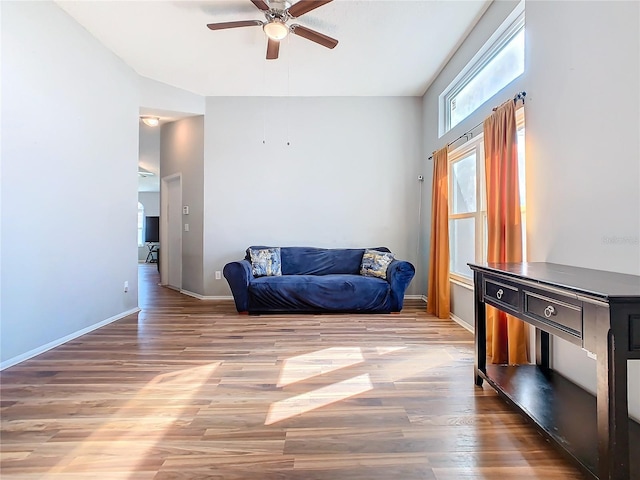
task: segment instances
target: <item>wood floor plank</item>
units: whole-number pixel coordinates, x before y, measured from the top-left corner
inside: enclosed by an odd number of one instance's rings
[[[473,336],[452,321],[427,316],[422,301],[408,300],[402,313],[391,315],[238,315],[232,301],[199,300],[159,286],[156,265],[140,265],[139,303],[141,311],[0,372],[0,472],[3,479],[122,479],[325,480],[578,479],[583,477],[520,416],[512,411],[489,386],[473,386]]]

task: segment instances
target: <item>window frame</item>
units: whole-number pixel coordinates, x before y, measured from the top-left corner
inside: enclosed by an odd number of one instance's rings
[[[503,24],[492,36],[444,91],[440,94],[439,101],[439,137],[441,137],[468,118],[492,97],[487,98],[474,110],[452,127],[451,101],[485,68],[525,27],[525,19],[524,2],[521,2]],[[521,76],[522,73],[502,86],[501,89]]]
[[[486,222],[486,204],[484,162],[484,135],[481,133],[448,154],[448,160],[449,192],[453,192],[453,170],[454,164],[468,157],[471,153],[475,151],[476,168],[476,210],[473,212],[457,213],[453,213],[453,195],[449,195],[448,208],[448,226],[452,220],[471,218],[475,218],[475,236],[474,241],[475,249],[475,260],[481,258],[482,263],[486,258],[486,249],[483,241],[478,243],[477,238],[484,238],[484,225]],[[472,284],[473,280],[450,269],[449,279],[468,284]],[[450,246],[450,257],[452,250]]]

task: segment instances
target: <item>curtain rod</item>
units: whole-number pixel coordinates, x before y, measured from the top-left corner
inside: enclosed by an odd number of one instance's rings
[[[473,136],[472,132],[477,128],[482,125],[483,125],[484,121],[483,121],[473,127],[468,131],[446,145],[448,147],[455,143],[464,137],[467,141]],[[514,104],[518,102],[518,100],[522,100],[523,104],[525,103],[526,92],[522,91],[517,93],[513,98]],[[434,155],[428,156],[428,160],[432,160]],[[494,107],[493,110],[494,111],[499,107]]]

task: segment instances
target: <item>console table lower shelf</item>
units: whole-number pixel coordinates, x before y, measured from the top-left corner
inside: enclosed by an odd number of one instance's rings
[[[597,478],[598,459],[597,444],[594,440],[598,436],[596,420],[596,397],[552,370],[544,370],[535,365],[508,366],[496,365],[486,365],[486,375],[481,375],[503,398],[518,410],[546,436],[561,447],[561,451],[580,466],[585,474],[592,478]],[[629,445],[640,445],[640,424],[629,418]],[[632,455],[630,459],[630,479],[640,479],[640,457]]]

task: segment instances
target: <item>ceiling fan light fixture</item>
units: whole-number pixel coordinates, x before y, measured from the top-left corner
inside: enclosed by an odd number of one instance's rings
[[[154,127],[159,125],[159,117],[147,116],[143,116],[141,117],[140,117],[144,124],[148,125],[146,126]]]
[[[275,41],[279,41],[285,38],[289,32],[289,28],[281,21],[277,20],[273,20],[263,25],[263,29],[266,35],[271,39]]]

